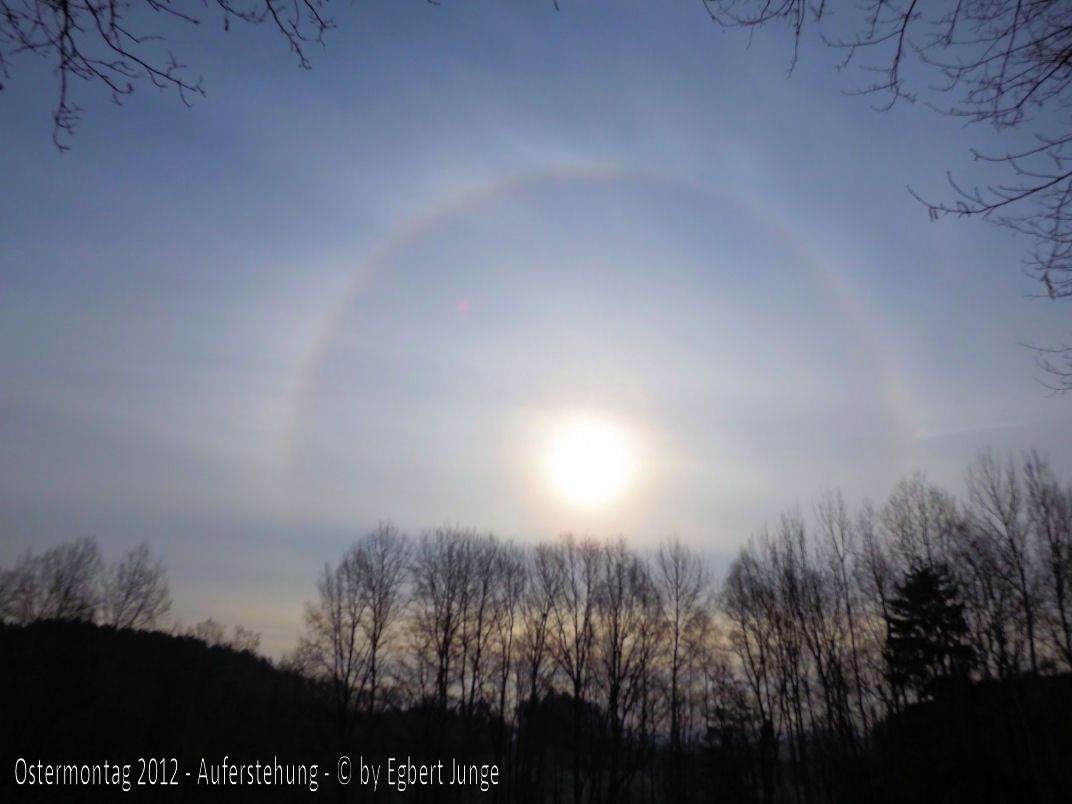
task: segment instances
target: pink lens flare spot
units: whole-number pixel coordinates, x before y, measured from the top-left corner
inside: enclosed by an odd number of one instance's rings
[[[458,301],[456,306],[457,312],[462,313],[468,313],[470,310],[470,303],[465,300]]]

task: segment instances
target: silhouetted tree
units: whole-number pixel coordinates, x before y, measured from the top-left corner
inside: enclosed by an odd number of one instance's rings
[[[782,685],[780,658],[784,654],[779,631],[780,606],[777,594],[776,578],[767,559],[769,536],[765,534],[760,546],[752,541],[738,556],[729,569],[721,591],[721,607],[730,622],[730,645],[735,654],[754,709],[754,733],[745,738],[755,744],[758,784],[760,800],[770,802],[775,801],[780,777],[777,772],[778,746],[775,722],[784,708],[783,692],[789,688]]]
[[[188,636],[201,641],[210,647],[221,647],[227,644],[225,630],[222,624],[213,618],[209,617],[197,623],[186,632]]]
[[[519,698],[532,701],[537,700],[549,692],[554,668],[552,661],[553,615],[563,579],[558,569],[554,546],[540,543],[533,549],[528,562],[529,581],[524,601],[520,650],[521,654],[517,672],[518,680]]]
[[[832,646],[843,669],[851,670],[851,680],[845,679],[840,693],[853,698],[852,713],[844,713],[848,718],[857,717],[860,730],[863,735],[869,734],[873,717],[866,692],[867,678],[865,654],[867,639],[863,626],[867,616],[865,598],[858,582],[859,577],[866,575],[866,566],[858,543],[859,531],[850,518],[843,497],[839,493],[825,496],[817,508],[817,515],[825,546],[835,616],[839,626]],[[848,731],[847,738],[852,739],[854,730],[849,723],[845,723],[843,729]]]
[[[573,802],[581,802],[587,778],[581,756],[582,736],[590,689],[595,673],[595,618],[604,553],[594,540],[580,540],[567,533],[554,546],[552,557],[558,595],[551,613],[552,631],[551,635],[552,653],[558,671],[565,681],[573,702],[572,734],[573,754]]]
[[[946,214],[983,217],[1030,236],[1035,246],[1026,262],[1050,298],[1072,297],[1072,165],[1067,154],[1072,137],[1067,118],[1058,112],[1072,100],[1072,8],[1063,3],[1010,0],[960,0],[954,3],[919,3],[914,0],[865,0],[854,9],[806,0],[704,0],[711,15],[726,25],[752,27],[786,24],[794,31],[794,65],[799,44],[810,26],[820,29],[823,40],[844,53],[843,66],[856,60],[868,78],[860,92],[882,96],[880,108],[889,109],[898,99],[914,99],[917,93],[908,76],[930,75],[929,88],[950,94],[951,102],[941,111],[969,122],[987,124],[999,130],[1027,129],[1032,136],[1017,140],[1019,144],[993,156],[972,152],[974,159],[1001,165],[1009,177],[984,188],[966,187],[949,178],[954,197],[948,202],[925,201],[933,219]],[[1059,390],[1072,390],[1072,343],[1058,348],[1038,350],[1039,361]]]
[[[371,712],[375,706],[377,685],[383,661],[382,652],[392,625],[400,614],[402,588],[406,578],[409,545],[404,535],[391,525],[382,525],[349,548],[338,564],[325,566],[318,582],[319,601],[307,605],[305,616],[306,632],[299,644],[295,661],[310,675],[327,683],[332,693],[339,741],[345,747],[352,734],[358,711]]]
[[[470,582],[467,542],[477,536],[474,531],[443,526],[422,536],[412,562],[413,595],[411,624],[420,679],[430,678],[435,706],[442,721],[454,699],[461,701],[465,690],[464,680],[465,666],[461,659],[460,637],[465,618],[463,611],[467,605],[468,586]]]
[[[23,556],[8,579],[12,591],[8,595],[8,606],[14,621],[26,624],[37,619],[55,619],[95,621],[100,603],[100,579],[102,564],[99,548],[92,536],[84,538],[52,548],[37,556],[28,552]]]
[[[979,455],[968,471],[971,524],[977,531],[979,540],[992,555],[996,566],[995,581],[1006,588],[1015,602],[1015,620],[1026,640],[1030,670],[1037,674],[1039,665],[1037,640],[1038,596],[1035,566],[1035,547],[1030,536],[1030,524],[1021,482],[1011,460],[1003,463],[991,453],[986,452]]]
[[[161,561],[152,562],[147,543],[142,543],[131,551],[119,562],[106,572],[103,583],[102,600],[103,622],[117,627],[147,629],[160,624],[170,611],[171,599],[165,571]]]
[[[955,582],[947,567],[941,563],[914,567],[897,587],[897,595],[890,601],[889,630],[886,652],[890,681],[897,689],[914,692],[917,699],[932,697],[945,681],[952,679],[966,679],[974,658],[973,651],[967,643],[967,625]]]
[[[236,624],[233,628],[231,638],[225,642],[226,646],[239,653],[244,653],[256,656],[260,647],[261,638],[260,634],[247,627]]]
[[[960,525],[960,517],[955,499],[946,491],[928,481],[922,473],[916,472],[909,478],[900,481],[881,511],[881,522],[888,534],[888,547],[890,556],[902,572],[919,564],[933,564],[949,552],[951,543]]]
[[[466,718],[473,718],[479,710],[491,709],[494,679],[491,666],[493,641],[498,632],[498,620],[501,614],[503,576],[498,572],[502,546],[491,534],[484,536],[471,536],[462,541],[464,582],[460,606],[461,625],[459,638],[462,697],[462,711]]]
[[[12,570],[0,569],[0,622],[28,623],[38,619],[54,619],[96,621],[122,628],[151,628],[162,624],[172,605],[164,568],[161,562],[152,560],[147,544],[143,543],[130,551],[115,565],[105,567],[95,539],[89,536],[52,548],[39,555],[27,551]]]
[[[1066,670],[1072,670],[1072,487],[1060,485],[1046,461],[1035,452],[1025,459],[1024,472],[1029,514],[1036,544],[1040,569],[1040,593],[1045,622],[1057,658],[1064,662]]]
[[[542,716],[546,711],[540,704],[553,692],[552,681],[555,673],[553,613],[560,595],[561,576],[558,571],[555,546],[545,543],[537,545],[527,553],[525,567],[527,580],[524,595],[520,602],[520,620],[514,678],[515,697],[518,714],[517,753],[510,779],[513,785],[513,799],[521,801],[539,801],[538,786],[545,775],[543,771],[544,753],[548,746],[544,739]]]
[[[640,735],[645,692],[650,688],[650,673],[661,626],[657,592],[646,564],[627,547],[622,538],[603,547],[593,619],[594,651],[596,659],[595,678],[602,694],[601,705],[607,722],[608,754],[606,765],[605,801],[611,802],[624,799],[631,779],[637,770],[637,762],[626,761],[626,731]]]
[[[185,631],[178,627],[175,632],[203,642],[209,647],[225,648],[240,653],[257,654],[261,639],[260,634],[246,627],[238,625],[234,626],[229,637],[224,625],[210,616]]]
[[[389,523],[382,523],[356,546],[356,558],[362,592],[367,601],[368,613],[367,621],[363,628],[368,647],[368,711],[375,712],[377,708],[377,693],[380,688],[386,652],[392,644],[396,622],[401,618],[405,602],[405,586],[409,571],[410,545],[406,535]]]
[[[691,550],[675,536],[663,542],[656,553],[654,565],[654,580],[659,590],[662,615],[666,630],[666,662],[669,681],[667,695],[670,718],[669,729],[671,760],[670,784],[680,799],[687,784],[683,764],[686,733],[691,723],[690,708],[693,691],[689,688],[697,679],[695,668],[710,621],[707,605],[710,597],[710,579],[706,566],[698,554]]]
[[[19,558],[14,568],[0,572],[0,617],[5,622],[21,624],[29,623],[38,617],[42,608],[42,596],[39,558],[28,551]]]
[[[188,30],[214,17],[227,31],[233,23],[259,24],[265,22],[282,34],[301,67],[309,68],[306,47],[322,42],[323,35],[334,23],[323,11],[330,0],[216,0],[204,4],[203,10],[147,0],[114,0],[106,3],[95,0],[0,0],[0,74],[7,79],[16,57],[26,53],[46,58],[53,66],[58,83],[58,99],[53,114],[56,146],[66,149],[61,137],[72,134],[82,112],[73,99],[73,81],[104,85],[116,102],[133,92],[136,82],[149,82],[160,89],[174,89],[188,106],[191,96],[204,94],[200,80],[190,78],[185,65],[176,60],[161,32],[174,25]]]

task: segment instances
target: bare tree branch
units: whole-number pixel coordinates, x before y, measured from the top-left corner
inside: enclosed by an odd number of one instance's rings
[[[954,0],[923,4],[915,0],[864,0],[861,17],[849,20],[858,35],[827,35],[824,28],[835,19],[824,3],[811,0],[708,0],[707,7],[721,23],[751,29],[778,23],[791,25],[795,36],[791,65],[796,64],[801,36],[808,26],[816,27],[826,44],[847,52],[841,66],[866,58],[860,69],[883,77],[856,92],[885,98],[876,108],[887,111],[899,99],[915,100],[915,90],[906,84],[906,66],[910,61],[942,79],[933,89],[952,98],[948,106],[932,106],[942,113],[1003,130],[1031,130],[1038,145],[997,155],[972,154],[977,161],[996,164],[1012,174],[1012,180],[968,189],[949,176],[952,198],[947,201],[926,200],[909,187],[909,192],[927,208],[932,221],[944,215],[984,218],[1028,236],[1033,244],[1025,265],[1050,299],[1072,298],[1072,163],[1067,151],[1071,138],[1068,113],[1072,102],[1072,6],[1066,3],[1025,0]],[[1072,389],[1072,345],[1038,350],[1038,364],[1051,379],[1047,386],[1060,392]]]

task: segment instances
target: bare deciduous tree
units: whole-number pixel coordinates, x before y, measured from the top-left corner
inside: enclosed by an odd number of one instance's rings
[[[852,675],[850,689],[855,700],[854,713],[859,719],[860,733],[867,736],[870,732],[874,717],[868,705],[866,667],[864,659],[866,638],[861,621],[866,618],[866,607],[857,582],[863,569],[858,541],[858,530],[854,527],[841,493],[825,496],[817,506],[817,516],[826,551],[837,616],[843,620],[839,647],[848,652],[847,658]]]
[[[698,677],[693,671],[703,643],[703,637],[710,624],[708,605],[711,593],[709,572],[701,557],[675,536],[662,542],[655,556],[654,579],[659,590],[663,621],[666,628],[667,650],[666,662],[669,675],[668,704],[670,719],[670,744],[673,767],[671,777],[675,787],[684,782],[681,764],[686,727],[689,722],[688,704],[691,699],[689,683]]]
[[[996,557],[998,580],[1012,590],[1017,603],[1019,621],[1023,627],[1027,642],[1030,671],[1038,673],[1037,633],[1038,599],[1036,574],[1034,570],[1034,552],[1021,482],[1011,461],[1003,463],[990,452],[981,453],[968,471],[968,484],[972,524]]]
[[[177,633],[202,641],[209,647],[227,649],[242,653],[256,654],[260,645],[261,635],[249,628],[238,625],[234,626],[229,637],[224,625],[210,616],[185,631],[180,624],[175,626]]]
[[[96,618],[100,595],[99,582],[102,564],[100,553],[96,541],[91,537],[84,537],[75,541],[45,551],[38,560],[37,573],[41,607],[37,617],[48,618],[92,621]]]
[[[227,645],[226,633],[223,625],[213,618],[210,617],[195,624],[187,633],[188,636],[201,641],[210,647],[223,647]]]
[[[435,703],[439,713],[448,711],[455,679],[459,679],[459,701],[464,693],[464,663],[459,671],[456,665],[460,652],[460,639],[467,588],[469,582],[466,549],[466,542],[475,537],[475,531],[441,527],[421,538],[412,562],[413,593],[412,606],[412,626],[419,670],[423,677],[431,675]]]
[[[1060,485],[1046,461],[1035,452],[1025,459],[1024,474],[1029,513],[1038,553],[1041,597],[1046,625],[1056,658],[1062,659],[1067,669],[1072,670],[1072,487]]]
[[[233,627],[231,638],[230,638],[228,646],[236,652],[245,653],[256,655],[259,649],[261,640],[261,635],[249,628],[239,625]]]
[[[1049,298],[1072,298],[1072,132],[1062,111],[1072,100],[1072,9],[1063,3],[1010,0],[960,0],[954,3],[919,3],[914,0],[865,0],[854,9],[806,0],[704,0],[710,14],[725,25],[751,27],[788,23],[796,36],[792,64],[796,63],[798,46],[809,27],[819,28],[824,41],[846,54],[842,67],[856,60],[870,80],[860,92],[885,98],[880,108],[889,109],[898,99],[915,99],[918,89],[908,84],[915,67],[934,78],[926,89],[944,92],[951,100],[940,111],[969,122],[986,124],[999,130],[1026,129],[1031,135],[999,154],[970,153],[977,162],[999,166],[1008,177],[983,188],[962,186],[949,176],[953,197],[947,202],[924,201],[933,220],[943,215],[982,217],[1027,235],[1035,244],[1026,262]],[[1050,377],[1054,390],[1072,390],[1072,343],[1038,351],[1038,361]]]
[[[471,719],[481,708],[490,705],[492,682],[490,663],[492,642],[496,633],[501,601],[501,578],[497,573],[501,546],[491,534],[484,536],[471,535],[463,541],[463,585],[460,611],[461,621],[459,645],[462,694],[462,713]]]
[[[65,149],[62,138],[73,133],[82,111],[73,100],[73,81],[104,85],[116,102],[133,92],[136,83],[148,82],[161,89],[174,89],[188,106],[191,97],[204,94],[200,79],[190,78],[186,66],[175,59],[161,33],[169,27],[189,30],[211,19],[209,9],[215,12],[225,31],[234,23],[258,24],[266,22],[282,34],[301,67],[308,68],[307,46],[322,42],[323,35],[334,23],[323,13],[328,0],[216,0],[206,4],[203,11],[150,0],[112,0],[103,3],[96,0],[0,0],[0,75],[7,79],[15,57],[28,53],[47,58],[53,65],[58,82],[58,99],[53,114],[53,137],[58,147]]]
[[[742,550],[730,568],[721,590],[721,606],[731,624],[730,643],[739,663],[740,671],[745,679],[756,714],[756,733],[748,737],[756,745],[759,786],[762,800],[767,802],[775,800],[778,777],[776,771],[778,744],[775,721],[781,708],[781,688],[776,674],[779,650],[777,625],[778,607],[774,582],[770,568],[763,559],[763,547],[752,542]],[[764,534],[759,545],[769,542],[769,536]]]
[[[597,662],[596,678],[602,693],[601,702],[609,733],[609,756],[607,761],[605,801],[628,800],[628,783],[637,769],[637,764],[622,756],[626,746],[624,737],[627,730],[637,735],[643,734],[643,697],[650,687],[649,676],[661,626],[658,596],[647,565],[626,546],[624,539],[617,539],[603,548],[594,617],[594,645]]]
[[[891,557],[898,561],[898,569],[903,572],[915,565],[931,565],[947,553],[959,526],[956,501],[949,493],[927,481],[922,473],[916,472],[908,479],[901,480],[881,511],[882,522],[890,537],[888,545]]]
[[[582,772],[581,743],[582,717],[594,676],[595,618],[603,555],[598,543],[590,539],[580,540],[567,533],[555,546],[552,554],[558,597],[552,610],[552,653],[557,669],[563,677],[572,696],[573,722],[573,801],[581,801],[587,776]]]
[[[529,585],[525,552],[514,544],[506,544],[499,547],[492,570],[497,582],[496,610],[494,617],[494,635],[495,665],[497,672],[497,708],[499,719],[504,723],[508,722],[510,714],[508,704],[511,677],[516,675],[525,601]]]
[[[172,603],[165,571],[162,562],[152,560],[147,544],[143,542],[126,554],[124,558],[105,573],[102,596],[102,612],[104,622],[121,628],[147,629],[159,625],[168,614]]]
[[[14,568],[5,571],[2,580],[4,591],[2,595],[3,608],[0,612],[4,620],[21,624],[29,623],[40,616],[43,610],[43,580],[41,576],[41,564],[40,557],[28,552],[21,556]]]
[[[394,627],[402,612],[410,555],[409,542],[405,535],[390,523],[382,523],[358,545],[357,555],[363,591],[368,603],[368,620],[363,632],[368,645],[369,667],[368,671],[369,683],[368,710],[373,713],[377,707],[377,692],[380,687],[385,663],[384,654],[391,644],[394,633]]]
[[[132,550],[115,566],[105,569],[97,543],[91,536],[52,548],[39,555],[27,552],[13,569],[0,574],[0,618],[20,623],[49,618],[97,621],[121,627],[145,628],[158,624],[170,609],[171,601],[162,564],[151,560],[147,545],[143,544]]]
[[[332,691],[339,739],[344,746],[351,736],[358,711],[373,712],[383,660],[383,650],[388,641],[390,629],[398,616],[408,557],[408,544],[405,535],[389,524],[381,524],[377,529],[352,546],[336,566],[325,565],[318,582],[319,601],[307,605],[305,614],[306,632],[300,641],[295,661],[314,677],[326,681]]]
[[[549,691],[553,670],[552,657],[553,623],[552,616],[559,596],[562,577],[559,572],[554,547],[545,543],[535,546],[528,565],[530,578],[524,600],[520,649],[520,659],[517,672],[518,698],[533,704]]]

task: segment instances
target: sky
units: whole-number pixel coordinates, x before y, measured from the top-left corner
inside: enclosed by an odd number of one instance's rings
[[[145,84],[117,107],[99,87],[76,86],[83,117],[62,155],[51,140],[57,81],[47,60],[13,59],[0,101],[0,172],[7,190],[0,199],[0,563],[91,533],[111,561],[144,539],[168,567],[176,619],[191,624],[207,617],[259,631],[274,656],[294,646],[320,568],[383,519],[414,535],[443,524],[467,525],[528,544],[564,533],[624,536],[643,549],[674,533],[724,567],[751,534],[838,488],[851,504],[884,498],[915,469],[954,492],[980,449],[1011,455],[1038,448],[1062,478],[1072,480],[1072,398],[1048,394],[1026,343],[1049,345],[1070,339],[1069,306],[1033,297],[1040,289],[1019,265],[1031,243],[985,221],[930,218],[908,191],[948,200],[947,169],[968,186],[1006,178],[970,160],[969,147],[1008,151],[1017,136],[962,125],[919,102],[877,112],[874,99],[851,94],[869,80],[860,71],[835,69],[841,55],[806,37],[793,73],[790,32],[726,30],[711,22],[700,3],[485,2],[367,0],[335,10],[337,26],[301,71],[280,36],[265,26],[223,28],[211,15],[194,33],[149,19],[208,92],[191,105]],[[557,437],[579,417],[611,428],[630,457],[626,486],[604,505],[581,507],[557,490],[546,466]]]

